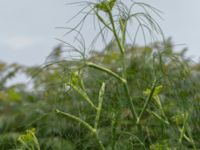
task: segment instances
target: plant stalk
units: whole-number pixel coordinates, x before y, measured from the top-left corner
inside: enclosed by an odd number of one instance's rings
[[[87,128],[96,138],[100,146],[101,150],[105,150],[105,149],[101,140],[100,140],[96,129],[94,128],[86,122],[79,118],[75,116],[68,113],[66,113],[56,109],[56,113],[72,119],[78,122]]]
[[[143,116],[143,114],[145,111],[149,103],[153,96],[156,86],[156,84],[157,80],[155,80],[152,86],[151,91],[148,97],[147,98],[142,110],[140,114],[138,119],[137,120],[136,124],[139,124],[140,121],[142,116]]]
[[[96,117],[95,122],[95,127],[93,128],[97,129],[99,124],[100,117],[102,109],[103,99],[104,94],[105,90],[105,83],[102,83],[102,85],[99,92],[98,104]]]
[[[111,22],[112,28],[114,30],[112,30],[115,38],[119,47],[120,50],[122,54],[125,52],[124,47],[123,47],[117,34],[117,33],[114,22],[113,17],[111,11],[108,11],[109,18]]]
[[[121,55],[123,71],[122,75],[126,82],[123,82],[126,93],[127,96],[129,101],[130,107],[132,114],[136,119],[137,121],[138,116],[135,110],[134,105],[132,101],[132,100],[128,86],[126,76],[126,63],[125,52],[124,47],[125,39],[125,35],[124,31],[122,31],[123,33],[123,40],[122,38],[123,45],[122,45],[118,36],[117,33],[113,18],[111,11],[108,11],[109,18],[112,25],[112,29],[114,36],[116,40],[121,53]]]
[[[125,83],[126,83],[126,80],[121,77],[112,71],[106,68],[96,64],[90,62],[86,62],[86,65],[89,67],[94,68],[101,71],[106,72],[108,74],[109,74],[119,80],[120,82]]]

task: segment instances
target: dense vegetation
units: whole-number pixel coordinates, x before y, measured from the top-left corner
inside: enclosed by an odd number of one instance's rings
[[[193,63],[190,59],[185,56],[186,48],[175,53],[172,39],[163,40],[165,42],[153,42],[149,45],[141,46],[134,44],[126,44],[125,39],[126,33],[125,28],[127,20],[123,20],[119,21],[122,38],[117,34],[112,17],[111,11],[115,4],[115,0],[108,3],[102,3],[92,4],[95,8],[95,14],[103,25],[113,33],[114,39],[100,52],[94,51],[87,57],[82,53],[78,51],[82,57],[78,59],[73,59],[65,58],[63,52],[66,50],[64,46],[59,46],[53,50],[44,66],[40,66],[28,67],[15,64],[9,65],[2,62],[0,64],[0,149],[5,150],[13,149],[52,150],[75,150],[90,149],[123,150],[142,149],[163,150],[178,149],[176,150],[200,149],[200,94],[200,84],[199,80],[200,76],[200,64]],[[7,85],[8,81],[13,78],[19,73],[24,74],[31,79],[29,85],[26,83]],[[98,11],[108,14],[111,24],[107,24]]]
[[[171,149],[191,149],[200,147],[199,139],[200,133],[199,125],[200,123],[199,113],[200,108],[199,93],[200,85],[198,80],[200,75],[199,68],[199,64],[194,64],[188,59],[184,57],[184,51],[177,53],[173,52],[173,47],[170,40],[167,45],[160,43],[155,43],[148,47],[137,47],[127,46],[128,52],[126,56],[128,64],[127,71],[128,84],[130,89],[131,96],[135,105],[136,111],[140,112],[142,109],[149,91],[156,77],[161,77],[157,83],[154,94],[147,107],[138,126],[133,120],[125,94],[121,84],[114,78],[105,73],[89,68],[80,69],[79,62],[71,61],[61,61],[50,65],[41,71],[41,67],[26,67],[15,65],[7,65],[1,62],[1,86],[0,101],[1,105],[0,128],[1,132],[0,145],[0,149],[16,149],[20,144],[18,137],[26,131],[24,130],[35,128],[37,138],[42,149],[97,149],[99,146],[96,140],[87,128],[75,121],[56,115],[55,109],[60,109],[76,116],[78,116],[92,125],[95,119],[95,110],[84,100],[82,95],[67,86],[68,80],[73,80],[74,84],[78,84],[80,78],[84,82],[84,86],[87,93],[95,105],[97,105],[98,93],[102,82],[106,82],[106,86],[99,126],[100,138],[107,149],[111,149],[114,143],[116,149]],[[119,72],[118,66],[119,52],[111,48],[100,53],[96,52],[91,56],[90,61],[95,61],[110,68],[112,71]],[[6,87],[6,81],[13,77],[20,71],[32,78],[33,86],[32,90],[27,90],[27,84],[17,84]],[[61,56],[61,49],[57,48],[52,59],[56,59]],[[164,47],[162,52],[157,53],[156,47]],[[69,69],[73,65],[73,70]]]

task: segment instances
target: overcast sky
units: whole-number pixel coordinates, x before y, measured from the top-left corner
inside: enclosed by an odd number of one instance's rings
[[[72,0],[16,0],[18,1],[10,0],[0,0],[0,60],[5,61],[10,63],[15,62],[28,65],[33,65],[40,64],[44,63],[46,57],[50,52],[59,42],[54,39],[58,38],[63,35],[64,32],[55,28],[61,26],[65,26],[67,19],[74,14],[77,10],[73,7],[68,7],[64,4]],[[188,56],[192,56],[197,60],[200,56],[199,49],[200,51],[200,42],[199,44],[200,36],[200,10],[199,8],[200,4],[200,0],[167,0],[163,1],[157,0],[144,0],[146,1],[139,0],[148,3],[158,8],[164,12],[163,16],[164,20],[161,22],[161,26],[166,36],[166,37],[171,36],[176,44],[185,44],[189,49]]]

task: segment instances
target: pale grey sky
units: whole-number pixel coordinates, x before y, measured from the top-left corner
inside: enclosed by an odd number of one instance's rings
[[[64,31],[54,28],[60,26],[65,26],[66,20],[75,13],[77,9],[73,7],[69,7],[64,4],[73,0],[16,0],[18,1],[10,0],[0,0],[0,60],[8,62],[17,62],[22,64],[31,65],[40,64],[44,63],[45,58],[50,52],[59,42],[54,39],[58,38],[64,34]],[[200,0],[167,0],[163,1],[157,0],[140,0],[138,1],[146,2],[156,7],[164,12],[163,16],[164,20],[159,22],[160,24],[166,36],[166,37],[171,36],[176,44],[185,44],[189,49],[188,56],[192,56],[197,60],[200,56],[199,49],[200,51],[200,45],[199,41],[200,37],[200,10],[199,8],[200,4]]]

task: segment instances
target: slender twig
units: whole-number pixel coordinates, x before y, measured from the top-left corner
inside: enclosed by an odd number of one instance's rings
[[[103,26],[104,24],[106,28],[107,27],[110,31],[114,31],[112,29],[106,22],[98,13],[98,12],[95,11],[95,13],[97,17],[101,22],[102,24],[103,22]]]
[[[112,140],[111,144],[112,150],[115,150],[116,140],[116,132],[117,120],[118,114],[114,113],[112,117],[111,128],[111,134]]]
[[[97,130],[91,126],[91,125],[79,118],[75,116],[68,113],[64,112],[61,111],[56,109],[56,113],[66,117],[74,120],[78,122],[87,128],[96,138],[102,150],[106,150],[105,149],[102,142],[99,138],[98,133],[97,135]]]
[[[111,11],[108,11],[109,18],[111,22],[112,28],[113,33],[118,45],[120,50],[122,54],[125,52],[124,48],[121,43],[119,37],[118,37],[115,25]]]
[[[123,69],[123,79],[124,77],[126,82],[122,82],[124,83],[124,87],[129,101],[131,111],[133,115],[137,119],[138,117],[136,112],[134,106],[129,90],[126,78],[126,66],[125,62],[126,62],[125,54],[124,54],[125,52],[124,45],[121,44],[119,37],[117,34],[116,28],[115,25],[113,18],[112,13],[111,11],[108,11],[109,18],[112,25],[112,30],[115,38],[117,42],[119,48],[121,52],[121,56],[123,64],[122,63]],[[125,36],[124,39],[125,41]]]
[[[70,88],[71,87],[85,99],[88,104],[90,104],[90,106],[96,110],[97,108],[94,104],[90,99],[86,92],[84,91],[80,88],[76,86],[74,86],[74,85],[69,83]]]
[[[179,143],[182,143],[182,140],[184,136],[186,128],[186,126],[188,118],[188,113],[184,113],[184,120],[182,128],[181,127],[180,134]]]
[[[124,85],[125,91],[127,95],[129,101],[131,112],[136,119],[137,120],[138,119],[138,115],[135,109],[132,99],[130,95],[130,91],[129,90],[128,85],[126,82]]]
[[[151,90],[146,100],[142,110],[139,116],[139,118],[138,118],[136,123],[139,124],[140,121],[142,116],[143,116],[143,114],[145,111],[149,103],[153,96],[156,86],[156,84],[157,80],[156,79],[153,83],[152,88],[151,86]]]
[[[86,66],[97,69],[98,70],[105,72],[108,74],[109,74],[119,80],[120,82],[125,83],[126,83],[126,80],[121,77],[112,71],[104,67],[90,62],[86,62]]]
[[[65,112],[59,111],[61,110],[56,109],[56,113],[61,115],[72,119],[82,124],[83,125],[93,133],[96,132],[93,127],[86,122],[79,118],[75,116]]]
[[[169,125],[169,121],[167,120],[165,120],[160,116],[156,113],[148,109],[145,110],[154,116],[161,121],[168,125]]]
[[[99,121],[102,109],[103,100],[105,89],[105,83],[102,83],[102,85],[99,92],[98,104],[96,116],[95,123],[95,127],[93,128],[97,129],[99,124]]]

